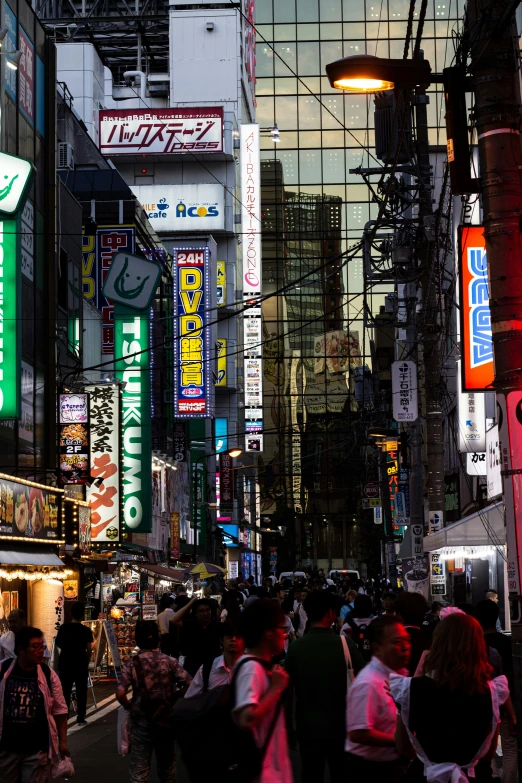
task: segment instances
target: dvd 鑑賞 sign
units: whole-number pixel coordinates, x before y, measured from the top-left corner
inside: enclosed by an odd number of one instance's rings
[[[147,110],[126,109],[106,110],[100,111],[100,148],[103,154],[120,155],[165,154],[223,152],[223,107],[184,107]]]

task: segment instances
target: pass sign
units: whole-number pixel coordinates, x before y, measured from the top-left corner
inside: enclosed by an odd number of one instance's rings
[[[13,215],[23,206],[27,192],[32,180],[34,168],[30,162],[21,158],[2,152],[0,154],[0,212],[9,215]]]

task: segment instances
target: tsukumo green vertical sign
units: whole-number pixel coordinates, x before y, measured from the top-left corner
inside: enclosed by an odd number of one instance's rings
[[[21,312],[20,301],[20,265],[17,252],[18,242],[18,221],[14,219],[0,220],[0,419],[20,419],[20,406],[21,384],[20,371],[21,367],[20,354],[20,316]]]
[[[126,532],[147,533],[152,531],[152,488],[151,403],[149,322],[150,310],[136,310],[114,303],[114,349],[116,377],[123,382],[121,411],[123,456],[122,486],[123,490],[123,521]]]

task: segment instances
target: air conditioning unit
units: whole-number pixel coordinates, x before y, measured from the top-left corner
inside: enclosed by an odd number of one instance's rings
[[[67,169],[71,170],[75,168],[74,167],[73,148],[71,144],[67,142],[59,142],[57,146],[57,169]]]

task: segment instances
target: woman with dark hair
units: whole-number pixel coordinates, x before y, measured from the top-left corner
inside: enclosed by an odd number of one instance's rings
[[[179,685],[191,683],[191,675],[182,668],[176,659],[160,652],[160,633],[156,621],[139,621],[136,625],[136,645],[140,648],[138,653],[124,665],[116,696],[121,705],[130,712],[130,783],[140,783],[148,779],[153,750],[156,755],[157,773],[161,783],[175,783],[175,750],[174,739],[169,719],[174,704],[180,692]],[[132,701],[127,700],[127,692],[132,686]]]
[[[390,675],[391,693],[399,709],[396,737],[398,751],[403,755],[417,755],[405,780],[412,783],[428,780],[432,783],[466,783],[471,778],[481,783],[492,780],[490,761],[496,751],[499,722],[499,710],[509,697],[509,690],[506,678],[502,676],[491,679],[492,670],[488,660],[487,648],[481,627],[473,617],[459,613],[448,616],[434,631],[433,644],[424,661],[423,677],[407,678]],[[444,739],[441,740],[440,728],[444,725]]]

